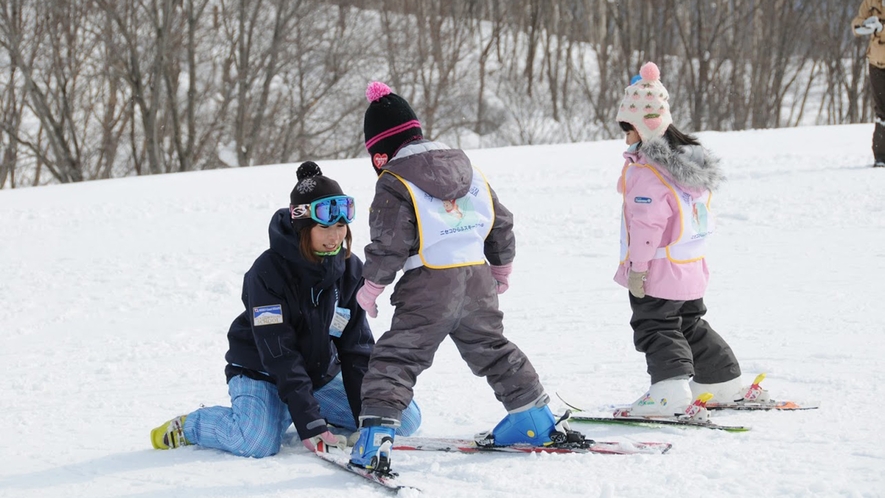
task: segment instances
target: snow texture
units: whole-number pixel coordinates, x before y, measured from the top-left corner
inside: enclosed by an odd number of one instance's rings
[[[292,164],[97,181],[79,184],[0,191],[0,328],[3,380],[0,384],[0,497],[212,497],[387,496],[385,492],[310,455],[297,440],[272,457],[252,460],[194,446],[166,452],[150,449],[149,429],[201,405],[229,404],[223,372],[228,324],[244,309],[240,299],[242,275],[267,245],[267,223],[276,209],[287,205],[297,166]],[[425,496],[465,497],[800,496],[885,497],[885,439],[876,407],[885,396],[884,374],[885,170],[870,168],[872,124],[701,134],[702,142],[721,158],[728,180],[712,199],[719,226],[710,246],[711,284],[706,296],[709,321],[730,343],[740,359],[745,383],[767,371],[765,384],[775,398],[821,400],[821,409],[802,412],[715,412],[721,423],[752,425],[753,431],[739,434],[700,430],[574,425],[592,438],[625,441],[670,441],[675,445],[668,455],[477,455],[395,452],[394,465],[404,483],[423,487]],[[515,216],[519,248],[508,292],[500,297],[507,335],[529,355],[547,390],[593,408],[635,400],[647,387],[644,358],[633,349],[626,290],[611,282],[617,265],[620,199],[615,189],[625,144],[619,141],[467,151]],[[415,389],[425,421],[418,435],[464,437],[493,426],[505,413],[484,380],[473,376],[447,341]],[[375,176],[366,158],[319,164],[357,203],[358,214],[353,226],[357,255],[368,241],[367,217]],[[380,317],[370,320],[377,338],[392,318],[388,288],[379,300]],[[553,409],[564,408],[554,396]]]

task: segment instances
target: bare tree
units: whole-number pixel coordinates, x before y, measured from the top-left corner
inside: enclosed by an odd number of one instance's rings
[[[677,73],[683,77],[683,101],[688,101],[688,115],[692,130],[703,130],[708,112],[708,93],[715,82],[720,68],[728,60],[717,55],[716,48],[722,45],[722,39],[727,32],[729,21],[734,22],[733,12],[729,11],[727,1],[714,2],[698,0],[687,2],[678,2],[670,0],[669,12],[679,12],[675,26],[681,45],[681,50],[685,55]]]
[[[614,134],[613,112],[623,92],[623,80],[620,76],[625,70],[620,68],[616,62],[619,53],[613,49],[620,35],[616,22],[617,18],[608,2],[594,2],[588,7],[590,23],[578,30],[577,36],[581,39],[586,39],[586,43],[578,46],[572,64],[575,84],[584,100],[589,103],[588,120],[602,130],[602,136],[609,138]]]
[[[0,98],[0,126],[2,126],[2,139],[0,139],[0,146],[2,146],[2,153],[0,153],[0,189],[4,188],[8,181],[11,188],[16,188],[16,170],[18,158],[18,138],[20,131],[22,119],[23,104],[19,102],[17,91],[15,66],[9,65],[6,69],[9,75],[7,80],[0,84],[2,91],[2,98]]]
[[[41,124],[38,133],[23,128],[19,124],[7,125],[7,133],[13,133],[16,141],[30,151],[39,163],[46,166],[55,180],[63,183],[80,181],[90,178],[81,145],[91,134],[88,128],[88,117],[76,115],[81,106],[91,102],[91,89],[80,81],[87,57],[93,47],[91,38],[84,35],[83,26],[88,25],[88,8],[80,2],[49,2],[45,5],[37,6],[19,0],[5,0],[0,3],[0,44],[7,52],[14,70],[10,75],[21,78],[22,92],[28,109]],[[16,78],[11,78],[9,85],[16,85]],[[45,139],[47,143],[46,149],[41,143]]]
[[[197,135],[198,135],[196,111],[198,98],[203,96],[198,94],[198,69],[197,62],[199,22],[207,7],[209,0],[185,0],[183,4],[184,16],[170,19],[174,24],[168,35],[174,39],[169,45],[181,48],[184,57],[170,57],[162,72],[167,92],[166,96],[169,116],[168,120],[172,130],[171,137],[178,159],[178,171],[188,171],[192,169],[195,161]],[[185,66],[187,87],[185,92],[180,91],[181,66]],[[184,117],[180,111],[179,97],[183,97]]]
[[[530,144],[608,138],[621,134],[613,118],[624,89],[644,61],[657,61],[670,94],[674,118],[692,131],[860,122],[871,119],[863,40],[853,38],[847,26],[856,6],[840,0],[791,1],[785,0],[367,0],[57,0],[0,0],[0,187],[290,161],[301,158],[343,158],[363,154],[361,130],[365,82],[381,78],[413,104],[429,138],[483,145]]]
[[[493,54],[493,50],[500,42],[500,38],[504,25],[504,17],[503,10],[507,8],[507,4],[498,0],[491,0],[483,7],[469,4],[469,8],[474,9],[470,11],[470,18],[475,21],[469,25],[479,51],[476,71],[477,79],[476,118],[472,131],[478,135],[484,135],[500,125],[488,117],[486,92],[487,88],[489,58]]]
[[[130,95],[141,122],[141,131],[148,164],[148,170],[136,169],[139,174],[149,173],[154,174],[168,172],[169,168],[164,162],[161,147],[160,113],[164,105],[162,86],[168,58],[174,0],[119,2],[112,0],[95,0],[97,4],[108,17],[110,22],[102,26],[107,29],[103,38],[110,48],[109,54],[113,57],[113,63],[130,87]],[[135,142],[132,147],[138,148]]]
[[[283,82],[285,88],[280,123],[281,136],[272,152],[280,163],[296,157],[348,157],[359,148],[359,110],[364,109],[366,102],[361,97],[361,85],[349,85],[350,81],[358,72],[367,70],[365,42],[370,33],[360,27],[366,24],[363,14],[347,6],[341,6],[330,12],[311,7],[309,15],[299,16],[287,46],[286,56],[289,61]],[[352,129],[349,139],[341,130]]]
[[[824,76],[826,83],[826,88],[819,107],[816,121],[821,124],[854,123],[870,120],[871,114],[869,88],[866,69],[868,64],[865,55],[868,39],[853,36],[848,26],[848,22],[856,13],[857,4],[834,0],[821,0],[819,20],[816,29],[822,34],[815,45],[818,49],[811,54]]]
[[[460,22],[470,11],[468,3],[442,0],[428,0],[419,2],[386,0],[384,4],[398,14],[385,14],[381,16],[383,46],[387,49],[388,70],[394,84],[417,109],[426,136],[435,137],[455,128],[470,125],[464,115],[461,102],[474,94],[460,85],[468,73],[459,69],[472,47],[472,32],[468,23]]]
[[[265,123],[273,110],[271,104],[272,83],[281,72],[284,61],[281,56],[284,49],[285,35],[292,30],[292,24],[305,2],[298,0],[237,0],[222,2],[225,22],[232,23],[228,31],[232,33],[231,44],[237,49],[230,51],[234,56],[236,95],[236,112],[233,125],[238,166],[250,166],[257,159],[260,163],[263,157],[258,154],[262,145]]]

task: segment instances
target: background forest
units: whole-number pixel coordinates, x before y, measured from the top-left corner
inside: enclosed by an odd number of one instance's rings
[[[646,59],[657,62],[670,92],[675,124],[687,131],[736,130],[870,121],[864,39],[854,39],[849,26],[858,5],[844,0],[350,0],[0,0],[0,189],[137,175],[364,156],[362,129],[366,82],[382,79],[413,104],[427,137],[465,148],[573,142],[613,138],[621,134],[613,119],[625,85]]]

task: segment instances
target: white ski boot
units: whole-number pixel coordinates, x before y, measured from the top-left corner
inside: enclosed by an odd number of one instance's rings
[[[758,375],[749,387],[742,387],[740,378],[736,378],[725,382],[713,384],[702,384],[691,381],[690,384],[692,394],[696,396],[705,392],[713,393],[713,397],[709,402],[711,406],[719,404],[742,403],[764,403],[770,401],[770,397],[768,391],[762,388],[760,384],[765,377],[764,373]]]
[[[685,411],[692,403],[693,398],[687,375],[657,382],[651,385],[648,392],[632,404],[629,408],[615,412],[614,417],[671,417],[683,415]]]

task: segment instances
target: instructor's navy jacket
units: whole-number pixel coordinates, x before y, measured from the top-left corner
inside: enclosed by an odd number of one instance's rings
[[[291,226],[288,209],[284,208],[275,214],[269,226],[270,248],[258,257],[244,278],[242,300],[246,309],[232,324],[228,334],[230,348],[226,355],[228,380],[234,376],[241,375],[274,383],[283,402],[287,404],[294,424],[302,440],[328,430],[312,391],[325,385],[341,372],[348,400],[356,423],[360,409],[360,389],[374,342],[364,311],[356,302],[356,292],[361,284],[363,262],[355,255],[345,259],[344,247],[337,255],[320,257],[322,263],[312,263],[304,259],[299,248],[299,235]],[[349,312],[349,319],[343,329],[330,331],[337,307],[339,329],[342,320]]]

